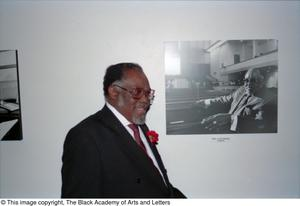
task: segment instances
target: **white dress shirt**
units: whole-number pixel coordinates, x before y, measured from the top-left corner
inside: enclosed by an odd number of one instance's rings
[[[132,129],[127,125],[131,124],[133,123],[129,121],[119,112],[111,105],[107,102],[106,103],[107,107],[108,107],[121,123],[126,129],[135,141],[134,137],[134,133]],[[151,149],[145,136],[140,127],[138,127],[141,139],[144,145],[145,145],[146,151],[149,157],[152,159],[153,163],[160,173],[163,178],[164,180],[164,178],[156,160],[156,159]]]

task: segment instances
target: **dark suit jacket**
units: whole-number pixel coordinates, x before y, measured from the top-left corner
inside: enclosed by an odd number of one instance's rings
[[[62,175],[62,198],[153,198],[168,198],[185,197],[182,193],[171,185],[168,179],[167,173],[159,154],[155,146],[149,142],[150,146],[162,172],[166,183],[164,181],[150,159],[136,143],[126,129],[108,108],[105,105],[100,111],[87,118],[71,129],[67,135],[64,145]],[[148,130],[147,125],[140,126],[145,134]]]

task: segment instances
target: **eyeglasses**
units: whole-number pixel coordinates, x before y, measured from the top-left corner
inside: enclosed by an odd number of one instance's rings
[[[258,81],[254,79],[249,80],[251,79],[244,79],[244,83],[248,84],[251,83],[251,84],[255,83],[253,84],[258,83]]]
[[[155,90],[151,89],[149,90],[145,90],[141,88],[139,88],[127,89],[123,87],[116,84],[113,84],[113,86],[116,86],[131,94],[132,98],[136,99],[140,99],[144,95],[152,102],[155,96],[154,97]]]

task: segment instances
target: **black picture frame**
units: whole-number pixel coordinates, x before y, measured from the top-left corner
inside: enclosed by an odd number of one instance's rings
[[[22,129],[21,106],[20,92],[19,75],[18,50],[0,50],[0,141],[19,141],[23,139]]]

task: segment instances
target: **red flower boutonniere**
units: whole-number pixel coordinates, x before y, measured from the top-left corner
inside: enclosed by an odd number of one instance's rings
[[[158,133],[157,133],[153,130],[149,130],[147,133],[148,138],[149,138],[151,143],[156,144],[158,144],[158,139],[159,141],[158,135],[159,137]]]

